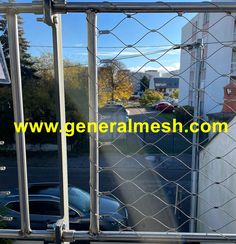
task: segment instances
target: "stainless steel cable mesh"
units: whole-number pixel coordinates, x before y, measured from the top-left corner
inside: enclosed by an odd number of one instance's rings
[[[173,241],[173,233],[178,236],[174,241],[181,241],[182,237],[189,241],[195,238],[210,238],[210,233],[216,233],[219,241],[235,243],[228,236],[232,235],[234,239],[236,219],[235,206],[236,192],[234,188],[236,177],[235,150],[236,66],[236,54],[235,43],[236,39],[235,14],[230,12],[223,12],[216,2],[206,3],[206,9],[213,7],[212,11],[198,13],[194,13],[189,2],[181,11],[175,11],[174,3],[157,2],[160,8],[167,8],[163,13],[155,11],[141,3],[137,8],[140,12],[140,5],[144,8],[143,13],[130,13],[130,9],[117,3],[106,2],[101,4],[104,9],[90,7],[96,5],[84,3],[66,3],[54,1],[51,7],[57,12],[64,10],[70,12],[83,12],[87,14],[88,40],[87,54],[89,58],[88,66],[80,64],[88,71],[89,89],[89,119],[96,122],[122,122],[127,125],[128,119],[149,125],[156,121],[162,126],[176,117],[181,109],[184,116],[183,131],[154,133],[149,131],[100,133],[98,138],[96,133],[90,133],[90,232],[61,230],[59,239],[74,240],[116,240],[127,237],[127,241],[150,239],[157,242],[163,238]],[[168,79],[179,78],[179,90],[178,105],[174,108],[174,112],[168,113],[167,108],[156,111],[156,103],[169,98],[170,94],[143,105],[144,95],[137,95],[137,90],[157,90],[164,94],[168,92],[155,86],[154,78],[159,78],[160,74]],[[193,122],[203,122],[229,121],[229,131],[217,133],[200,133],[194,134],[189,131],[189,124]],[[25,232],[27,239],[34,234],[42,239],[52,232],[33,232]],[[1,236],[9,236],[18,237],[21,233],[2,231]],[[145,75],[149,78],[149,85],[141,80]],[[11,221],[11,218],[3,217],[0,213],[0,220]],[[104,229],[100,222],[107,222],[108,229]],[[104,199],[111,202],[104,207],[102,203]],[[0,195],[9,195],[9,191],[1,191]],[[89,170],[83,169],[82,173],[88,174]],[[26,13],[31,11],[24,6]],[[58,80],[64,76],[59,73]],[[177,232],[185,233],[181,237]],[[204,233],[198,236],[194,232]],[[128,235],[137,232],[137,236]],[[25,153],[18,150],[18,155]],[[120,205],[114,210],[113,205]],[[99,19],[96,26],[96,15]],[[98,50],[95,44],[98,40]],[[55,66],[60,61],[56,59]],[[0,166],[0,171],[6,169]],[[60,180],[67,176],[63,174]],[[149,73],[156,72],[154,76]],[[154,87],[150,88],[153,81]]]
[[[120,134],[108,141],[100,140],[100,195],[111,196],[121,203],[121,209],[128,209],[129,218],[127,224],[119,223],[124,230],[139,231],[189,231],[189,225],[191,220],[190,205],[193,195],[191,191],[192,155],[192,134],[184,133],[144,133],[127,133],[125,139]],[[197,19],[202,22],[206,13],[197,14],[196,17],[181,13],[161,15],[160,19],[165,18],[165,23],[157,23],[158,17],[153,17],[153,23],[143,14],[130,14],[124,13],[112,21],[112,15],[106,16],[107,20],[105,27],[98,24],[98,43],[106,42],[121,46],[106,54],[108,58],[103,59],[103,54],[97,57],[99,71],[107,67],[103,64],[111,64],[115,66],[116,72],[123,71],[117,62],[129,60],[127,67],[122,69],[129,69],[132,60],[139,59],[139,66],[133,73],[129,72],[130,77],[137,79],[136,75],[151,63],[158,69],[164,69],[172,77],[179,77],[180,84],[184,84],[194,95],[197,90],[194,85],[196,80],[190,81],[189,76],[191,69],[196,69],[196,64],[201,62],[201,85],[198,96],[202,96],[210,104],[210,108],[204,110],[200,117],[194,118],[193,114],[188,114],[192,117],[183,127],[188,129],[187,124],[197,119],[201,122],[208,121],[207,114],[217,111],[222,112],[224,86],[221,84],[221,102],[213,95],[214,85],[222,78],[228,78],[228,83],[231,82],[234,69],[222,74],[217,66],[222,65],[223,60],[217,60],[220,51],[230,49],[231,53],[235,43],[233,36],[227,41],[223,35],[219,36],[216,30],[220,26],[230,20],[233,29],[235,21],[235,15],[230,13],[208,13],[208,19],[205,24],[193,22]],[[199,189],[196,194],[198,206],[197,215],[193,218],[196,222],[196,231],[207,232],[230,233],[235,223],[235,217],[232,206],[227,208],[235,200],[235,192],[231,186],[231,181],[235,175],[235,166],[233,160],[227,158],[228,154],[234,155],[235,141],[231,131],[235,130],[232,122],[229,126],[229,133],[222,132],[211,139],[207,136],[200,135],[200,140],[197,145],[197,152],[200,156],[199,165],[196,169],[199,179],[196,183]],[[165,111],[155,111],[133,106],[129,111],[129,118],[142,122],[150,123],[154,121],[161,123],[165,122]],[[165,61],[170,53],[180,49],[178,55],[180,62],[180,70],[177,75],[166,67]],[[184,38],[182,28],[182,40],[177,43],[171,32],[171,25],[175,21],[184,22],[183,26],[189,28]],[[151,33],[153,39],[149,40],[151,47],[155,41],[162,50],[152,51],[142,51],[148,45],[146,40],[144,46],[141,42]],[[218,154],[217,150],[211,148],[211,144],[222,136],[226,137],[221,141],[224,154]],[[179,106],[186,104],[185,100],[190,98],[189,92],[183,93],[180,86],[181,97],[179,101]],[[201,60],[195,56],[197,48],[203,49],[205,53]],[[137,32],[135,36],[123,33],[133,26]],[[123,108],[121,107],[112,113],[112,117],[118,116]],[[210,69],[215,73],[212,77],[203,77]],[[211,193],[219,198],[219,203],[212,202]],[[231,140],[232,147],[224,146],[224,140]],[[180,58],[185,55],[191,60],[185,62]],[[221,171],[215,166],[217,162],[222,165]],[[202,39],[202,45],[196,46],[198,39]],[[226,104],[233,114],[235,114],[234,108]],[[102,14],[98,14],[98,20],[103,18]],[[223,172],[230,167],[229,174]],[[169,30],[168,34],[164,31],[164,27]],[[220,195],[219,191],[224,192],[225,196]],[[133,54],[127,55],[128,50]],[[102,114],[100,121],[104,121]],[[164,41],[159,43],[161,37]],[[181,28],[178,34],[181,35]],[[108,87],[104,87],[105,92]],[[115,215],[113,220],[117,220]]]

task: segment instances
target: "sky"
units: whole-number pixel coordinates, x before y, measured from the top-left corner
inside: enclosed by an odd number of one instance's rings
[[[132,18],[126,18],[126,14],[116,14],[118,13],[108,14],[102,13],[98,15],[98,30],[112,30],[111,34],[98,35],[98,60],[116,58],[123,63],[129,69],[133,71],[143,71],[151,69],[156,69],[162,72],[166,70],[174,70],[179,68],[180,54],[179,50],[168,50],[175,44],[181,44],[181,28],[188,22],[185,18],[191,20],[194,14],[185,14],[184,17],[178,17],[177,14],[138,14],[132,15]],[[63,14],[62,18],[63,28],[63,50],[64,58],[69,59],[74,62],[83,64],[87,64],[87,45],[86,14],[70,13],[72,14]],[[39,56],[43,53],[48,52],[52,52],[52,37],[51,28],[44,23],[38,21],[35,19],[43,16],[31,14],[23,14],[25,36],[30,44],[29,52],[34,56]],[[158,33],[149,31],[152,29],[157,29]],[[158,62],[150,62],[150,59],[154,59]],[[127,45],[133,45],[134,47],[128,48]],[[31,2],[21,0],[19,2]]]

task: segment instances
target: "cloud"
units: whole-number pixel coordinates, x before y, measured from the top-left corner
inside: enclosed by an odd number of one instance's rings
[[[152,65],[154,66],[143,66],[145,67],[140,66],[132,67],[128,67],[128,69],[129,69],[133,72],[144,72],[148,70],[156,70],[161,73],[165,73],[169,71],[179,70],[178,69],[180,68],[180,64],[179,62],[175,62],[175,63],[168,65],[163,65],[163,67],[159,65],[158,66]]]
[[[131,50],[126,49],[121,52],[121,50],[116,50],[112,49],[106,50],[99,50],[98,48],[98,55],[99,59],[113,59],[115,58],[120,61],[123,62],[131,60],[140,60],[138,61],[144,60],[149,61],[145,58],[144,54],[145,56],[151,59],[156,59],[160,58],[159,61],[162,62],[161,60],[168,58],[168,57],[172,59],[172,57],[180,55],[179,54],[179,50],[175,50],[165,51],[164,50],[164,49],[160,50],[152,50],[154,49],[147,47],[143,47],[145,48],[140,48],[140,52],[136,50],[135,49]],[[87,57],[88,54],[86,50],[79,50],[64,49],[64,52],[68,58],[73,57],[73,58],[77,56],[79,58],[83,57]],[[78,46],[81,44],[77,44]],[[141,53],[143,53],[143,57],[142,55]],[[169,50],[167,49],[169,48],[165,49],[166,50]]]
[[[173,64],[162,67],[159,67],[158,70],[160,73],[165,73],[169,71],[179,70],[180,68],[180,62],[175,62],[177,63],[173,63]]]
[[[155,50],[152,48],[146,47],[144,48],[136,48],[139,50],[127,51],[129,50],[109,51],[98,51],[98,56],[101,57],[108,57],[113,58],[117,56],[118,54],[118,58],[122,59],[123,58],[127,59],[130,55],[130,58],[136,58],[131,56],[136,56],[139,58],[143,56],[141,55],[146,56],[154,56],[154,54],[156,58],[162,55],[166,55],[164,56],[171,55],[179,55],[181,51],[177,50],[170,50],[169,51],[170,47],[164,48],[166,49]]]

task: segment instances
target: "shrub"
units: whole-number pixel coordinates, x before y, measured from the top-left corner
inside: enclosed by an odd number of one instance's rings
[[[185,106],[179,107],[175,109],[175,116],[176,120],[183,123],[183,124],[187,124],[193,119],[194,109],[192,106],[186,105]]]
[[[179,95],[179,89],[175,89],[171,95],[172,98],[177,99],[178,99]]]
[[[146,106],[144,105],[152,104],[159,101],[163,98],[163,94],[160,92],[153,90],[148,89],[146,90],[145,91],[140,99],[140,104]]]

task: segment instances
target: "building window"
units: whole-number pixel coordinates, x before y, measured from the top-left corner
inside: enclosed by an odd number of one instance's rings
[[[206,69],[207,56],[208,46],[209,45],[205,45],[204,47],[203,54],[203,61],[202,59],[203,64],[202,65],[202,69]]]
[[[235,76],[231,76],[230,79],[230,83],[236,83],[236,77]]]
[[[236,41],[236,22],[235,20],[234,25],[233,37],[233,41]]]
[[[190,72],[192,71],[196,71],[195,70],[196,57],[195,50],[192,50],[190,53],[191,57],[190,64]]]
[[[204,60],[208,59],[207,58],[208,52],[208,44],[206,44],[204,45],[203,56]]]
[[[194,71],[190,71],[190,82],[193,82],[194,80]]]
[[[191,87],[189,90],[189,96],[188,103],[191,107],[193,104],[193,90]]]
[[[231,73],[235,73],[236,71],[236,48],[233,48],[232,51],[232,56],[231,69]]]
[[[205,80],[206,78],[206,69],[207,59],[208,45],[206,45],[208,44],[204,45],[203,56],[202,65],[201,69],[202,67],[201,74],[201,80]]]
[[[192,23],[192,41],[197,39],[196,38],[196,37],[198,29],[198,21],[196,21]]]
[[[203,35],[207,35],[209,27],[209,13],[204,13],[203,18],[203,29],[202,27],[203,31]]]
[[[203,82],[206,78],[206,68],[203,68],[201,72],[201,79]]]
[[[230,96],[232,93],[232,89],[228,88],[226,90],[227,95]]]
[[[204,13],[203,20],[203,28],[206,29],[204,27],[209,24],[209,13]]]

